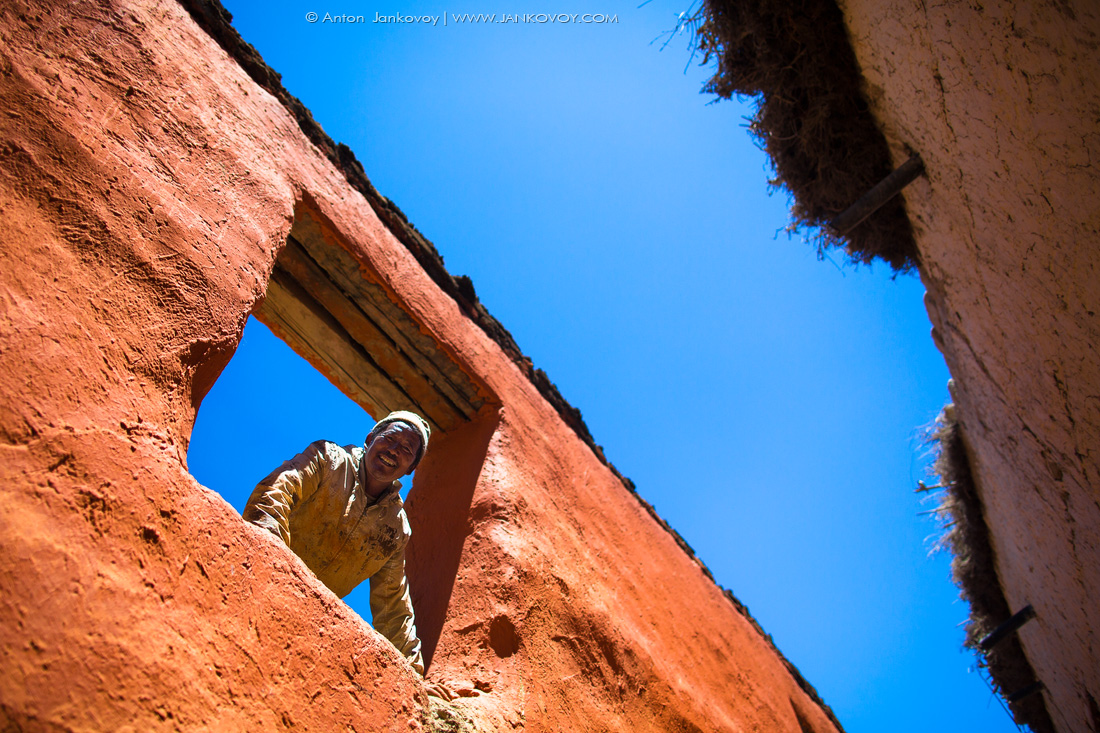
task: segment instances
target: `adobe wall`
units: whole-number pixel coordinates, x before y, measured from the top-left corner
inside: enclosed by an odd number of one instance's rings
[[[501,406],[433,442],[435,462],[419,473],[409,504],[415,531],[409,566],[433,654],[430,677],[483,692],[456,705],[480,730],[780,730],[823,733],[839,729],[770,645],[558,414],[510,357],[447,296],[335,167],[305,138],[291,112],[249,78],[176,2],[74,2],[64,4],[9,2],[0,14],[0,384],[0,727],[28,730],[273,729],[404,731],[432,728],[426,695],[412,669],[273,537],[246,525],[225,501],[190,478],[184,460],[196,408],[238,344],[245,320],[261,296],[298,205],[309,205],[346,247]],[[440,489],[447,461],[467,494]]]
[[[881,2],[840,0],[873,107],[900,164],[912,149],[922,155],[928,174],[905,190],[905,200],[917,233],[928,311],[954,380],[954,395],[990,528],[1001,583],[1013,611],[1032,603],[1039,616],[1019,632],[1023,647],[1040,681],[1055,725],[1061,731],[1100,730],[1100,682],[1100,445],[1100,102],[1100,7],[1087,0],[972,3]]]

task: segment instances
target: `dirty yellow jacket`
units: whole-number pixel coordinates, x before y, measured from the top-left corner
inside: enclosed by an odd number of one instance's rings
[[[331,442],[319,441],[310,444],[305,451],[283,464],[255,487],[245,507],[244,519],[274,533],[338,596],[342,598],[363,581],[370,579],[370,604],[374,627],[403,654],[420,674],[424,673],[421,645],[416,633],[413,610],[404,565],[404,553],[411,531],[398,490],[402,484],[397,481],[375,500],[365,493],[359,474],[364,449],[356,446],[340,447]]]

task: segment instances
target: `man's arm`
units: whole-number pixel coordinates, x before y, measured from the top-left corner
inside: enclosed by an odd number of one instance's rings
[[[311,495],[318,487],[327,459],[325,452],[325,441],[316,441],[308,446],[306,450],[284,463],[256,486],[247,503],[243,515],[244,519],[277,535],[289,546],[291,538],[289,520],[294,506],[302,499]]]
[[[370,578],[370,604],[374,628],[391,642],[409,661],[419,674],[424,675],[424,666],[421,650],[421,644],[416,632],[413,608],[405,572],[404,549],[395,553],[377,573]]]

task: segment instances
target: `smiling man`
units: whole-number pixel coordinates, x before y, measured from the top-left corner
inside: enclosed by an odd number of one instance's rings
[[[380,420],[366,437],[363,448],[317,440],[258,484],[247,502],[243,517],[278,536],[341,599],[364,580],[370,579],[370,602],[374,628],[389,640],[422,676],[424,668],[405,571],[404,551],[411,532],[399,493],[399,478],[413,471],[427,450],[430,431],[424,420],[414,413],[398,411]]]

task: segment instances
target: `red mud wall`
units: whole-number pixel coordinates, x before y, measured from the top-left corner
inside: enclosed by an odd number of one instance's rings
[[[1100,6],[1091,0],[971,3],[841,1],[872,104],[900,163],[909,155],[905,145],[921,154],[929,173],[906,190],[906,203],[917,231],[928,310],[955,382],[954,395],[986,513],[1002,586],[1013,611],[1031,602],[1039,616],[1019,632],[1024,649],[1040,681],[1055,725],[1061,732],[1098,730],[1100,688],[1100,254]]]
[[[436,440],[409,499],[414,531],[409,570],[422,613],[433,678],[484,692],[458,705],[480,730],[837,730],[823,709],[805,693],[777,653],[561,419],[508,357],[432,281],[334,167],[304,138],[291,114],[247,77],[175,2],[75,2],[62,5],[9,3],[0,11],[0,484],[0,726],[28,730],[306,729],[417,730],[430,726],[423,689],[408,665],[273,538],[249,526],[218,496],[193,481],[183,461],[197,405],[233,352],[303,199],[338,233],[342,246],[380,278],[409,312],[503,406]]]

